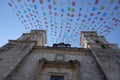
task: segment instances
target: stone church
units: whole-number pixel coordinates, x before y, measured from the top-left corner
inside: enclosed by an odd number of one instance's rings
[[[48,46],[44,46],[46,43],[46,31],[42,30],[31,30],[31,32],[29,33],[24,33],[21,37],[16,40],[10,40],[7,44],[0,48],[0,80],[120,80],[120,50],[117,46],[117,44],[112,44],[107,42],[104,36],[100,36],[94,31],[82,31],[81,34],[80,40],[80,44],[83,48],[74,48],[69,44],[62,43],[54,44],[53,47]]]

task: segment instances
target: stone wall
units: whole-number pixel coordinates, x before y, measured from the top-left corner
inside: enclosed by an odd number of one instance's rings
[[[108,80],[120,80],[120,49],[115,48],[111,47],[101,48],[96,47],[95,49],[95,47],[92,49],[98,59],[105,74]]]
[[[0,59],[3,59],[1,60],[0,61],[0,80],[4,80],[15,70],[18,65],[19,67],[20,62],[29,54],[31,50],[34,45],[34,43],[29,43],[29,44],[17,42],[16,42],[13,44],[9,43],[0,49],[5,51],[0,52]]]
[[[76,60],[80,62],[80,66],[78,70],[79,73],[75,74],[79,77],[74,79],[79,80],[103,80],[104,77],[103,76],[97,65],[97,64],[94,58],[92,57],[91,52],[89,49],[61,49],[57,48],[59,49],[51,48],[42,48],[38,47],[40,48],[34,48],[34,49],[22,62],[19,66],[20,67],[17,67],[16,71],[10,75],[10,77],[6,80],[34,80],[36,76],[37,72],[42,73],[42,75],[47,77],[46,73],[50,72],[52,73],[51,69],[50,68],[46,68],[45,73],[43,69],[38,70],[40,69],[39,68],[42,63],[39,63],[39,60],[43,59],[43,58],[47,60],[48,61],[55,61],[56,58],[55,58],[57,54],[63,54],[64,56],[64,60],[65,62],[69,62],[71,60]],[[67,73],[68,71],[68,74],[70,70],[68,69],[64,70],[64,68],[61,68],[61,71],[59,71],[60,70],[56,68],[52,68],[53,72],[57,72],[58,74],[58,72],[62,73],[62,71],[64,71],[63,73]],[[69,76],[68,80],[71,80],[72,80]],[[74,74],[71,78],[75,77]],[[72,74],[71,71],[70,73]]]

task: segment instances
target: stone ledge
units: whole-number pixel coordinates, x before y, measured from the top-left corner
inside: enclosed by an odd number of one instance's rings
[[[17,42],[22,43],[33,43],[37,44],[37,41],[30,41],[26,40],[28,41],[22,40],[9,40],[9,43],[13,43],[13,44]]]
[[[36,53],[45,54],[49,54],[47,53],[52,54],[60,54],[58,53],[63,54],[69,54],[72,55],[70,54],[75,55],[73,54],[81,55],[90,56],[91,55],[91,51],[88,47],[87,49],[83,48],[61,48],[47,47],[34,47],[32,51],[32,53]]]
[[[35,50],[40,49],[55,50],[59,50],[70,51],[92,51],[88,48],[80,48],[72,47],[64,48],[56,47],[44,46],[35,46],[34,48]]]

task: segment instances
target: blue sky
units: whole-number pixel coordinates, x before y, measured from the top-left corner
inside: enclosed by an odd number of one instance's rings
[[[48,37],[47,41],[47,45],[51,46],[52,44],[49,43],[53,43],[57,42],[58,43],[62,41],[68,43],[72,44],[73,47],[79,47],[79,43],[78,45],[79,39],[79,35],[80,31],[84,30],[88,30],[88,31],[93,29],[98,31],[99,34],[104,35],[107,40],[111,43],[117,43],[119,46],[120,48],[120,11],[120,4],[119,4],[116,2],[120,0],[107,0],[109,3],[105,2],[107,3],[102,4],[103,2],[98,1],[95,5],[94,2],[95,0],[92,2],[90,2],[90,0],[66,0],[67,2],[68,3],[64,3],[63,0],[45,0],[42,4],[38,1],[40,0],[35,0],[35,2],[32,2],[32,0],[29,0],[29,2],[23,0],[19,0],[21,2],[18,2],[18,0],[1,0],[0,1],[0,35],[1,33],[0,40],[0,46],[2,46],[7,43],[10,38],[10,40],[12,39],[14,40],[18,38],[22,35],[22,33],[28,32],[32,29],[43,29],[47,30],[47,37]],[[24,10],[29,9],[32,11],[38,11],[38,14],[32,13],[32,14],[36,16],[36,17],[31,18],[31,17],[28,18],[24,17],[24,15],[26,15],[30,13]],[[115,24],[117,24],[113,21],[112,20],[114,17],[119,20],[118,23],[118,25],[114,27]],[[22,19],[20,20],[19,16],[20,16],[23,15],[23,19],[24,20],[26,20],[26,22],[21,23]],[[37,23],[33,20],[37,17],[39,21],[42,21]],[[84,21],[88,19],[89,21],[95,19],[93,25],[92,22]],[[16,15],[17,11],[21,11],[21,14],[18,16]],[[104,16],[102,16],[102,13],[100,16],[96,15],[99,12],[103,13]],[[102,21],[102,17],[106,22],[104,24],[100,21]],[[79,15],[79,13],[83,15],[82,16],[78,18],[77,14]],[[30,22],[34,25],[31,26],[29,21],[28,20],[28,19],[32,21]],[[9,6],[8,3],[12,3],[12,7]],[[14,9],[13,6],[17,6],[18,7],[16,11],[15,7]],[[93,14],[95,15],[91,17],[88,14]],[[118,9],[114,10],[112,8],[118,7]],[[114,15],[109,15],[110,12],[112,14],[114,11]],[[19,6],[23,5],[24,6],[23,9]],[[80,11],[78,11],[78,9],[83,9]],[[12,2],[10,1],[14,1],[14,5]],[[81,6],[80,7],[78,3],[80,3]],[[30,5],[32,5],[32,8],[30,8]],[[108,12],[107,9],[110,8],[110,9]],[[95,10],[96,8],[96,11],[92,11],[93,9]],[[48,3],[47,1],[52,1]],[[51,7],[53,9],[48,9]],[[51,12],[55,14],[50,14]],[[99,20],[95,18],[100,18]],[[105,1],[106,0],[101,0],[101,1]],[[107,29],[110,28],[110,31]],[[75,2],[75,6],[74,3],[71,2]],[[89,5],[87,4],[85,3],[89,3]],[[107,8],[106,10],[106,6],[108,6]],[[56,3],[53,2],[56,1]],[[34,8],[38,7],[37,8],[37,9]],[[71,16],[68,15],[70,14]],[[104,15],[107,14],[106,16]],[[77,23],[76,21],[77,19]]]

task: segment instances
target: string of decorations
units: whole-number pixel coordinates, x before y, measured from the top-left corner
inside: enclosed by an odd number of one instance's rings
[[[18,18],[23,25],[26,31],[30,31],[31,29],[46,30],[47,32],[47,45],[51,46],[54,42],[55,43],[63,42],[72,44],[80,46],[79,45],[80,30],[81,31],[85,30],[86,31],[96,31],[100,34],[105,36],[116,29],[120,26],[120,0],[92,0],[94,1],[88,0],[9,0],[8,4],[10,8],[11,8]]]

